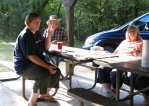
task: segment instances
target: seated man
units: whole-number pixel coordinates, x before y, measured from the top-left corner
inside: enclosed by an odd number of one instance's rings
[[[26,16],[25,21],[25,23],[26,27],[21,31],[16,41],[16,45],[14,49],[14,68],[17,74],[27,78],[30,78],[35,80],[32,90],[31,95],[28,101],[28,106],[37,106],[37,100],[38,98],[43,99],[47,101],[54,102],[58,101],[50,95],[51,88],[59,88],[60,69],[53,65],[47,62],[44,57],[43,52],[49,50],[51,41],[50,42],[51,37],[52,36],[50,36],[54,29],[48,27],[47,34],[45,37],[43,37],[39,30],[41,19],[41,17],[36,13],[30,13]]]
[[[63,42],[63,46],[68,46],[69,45],[68,36],[64,28],[60,27],[59,24],[58,24],[61,19],[58,19],[56,15],[52,15],[48,18],[50,19],[46,21],[48,22],[46,22],[48,26],[50,26],[55,29],[51,35],[51,44],[56,44],[57,46],[57,42]],[[55,64],[56,64],[56,59],[54,56],[52,59]],[[44,37],[47,33],[47,28],[44,33]],[[58,63],[62,60],[64,59],[60,58],[59,57]],[[48,59],[47,56],[46,59]]]

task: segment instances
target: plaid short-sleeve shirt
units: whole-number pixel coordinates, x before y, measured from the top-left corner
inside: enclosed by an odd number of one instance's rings
[[[58,27],[54,32],[53,32],[51,36],[52,36],[51,39],[51,41],[57,40],[58,41],[68,41],[68,37],[66,32],[65,29],[59,26]],[[47,28],[44,33],[44,37],[47,33]]]

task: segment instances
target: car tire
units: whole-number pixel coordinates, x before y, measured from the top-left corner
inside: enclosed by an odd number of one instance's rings
[[[104,50],[109,52],[112,53],[116,50],[112,47],[108,46],[104,46]]]

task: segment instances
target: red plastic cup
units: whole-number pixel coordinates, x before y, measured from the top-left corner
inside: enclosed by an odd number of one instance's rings
[[[59,49],[61,52],[62,48],[63,42],[57,42],[58,47],[58,51]]]

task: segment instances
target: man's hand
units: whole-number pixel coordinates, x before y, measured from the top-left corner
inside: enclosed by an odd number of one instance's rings
[[[50,25],[48,27],[48,33],[50,34],[56,29]]]
[[[56,40],[54,40],[50,43],[55,44],[57,44],[58,41]]]
[[[57,67],[50,65],[49,65],[48,69],[51,74],[54,74],[58,71],[54,69],[58,68]]]

